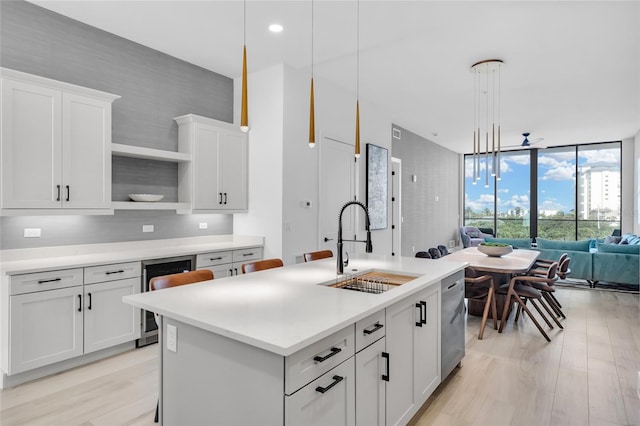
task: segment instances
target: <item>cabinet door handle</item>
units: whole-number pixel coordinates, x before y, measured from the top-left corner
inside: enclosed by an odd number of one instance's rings
[[[332,241],[333,240],[332,238],[324,237],[324,242]]]
[[[386,374],[383,374],[381,377],[383,381],[385,381],[389,382],[390,372],[390,362],[389,353],[383,352],[381,354],[382,358],[385,358],[386,360]]]
[[[219,194],[219,203],[221,206],[222,202],[222,198],[223,196],[221,191]]]
[[[77,298],[78,296],[78,312],[81,312],[82,310],[82,295],[78,295]]]
[[[88,293],[88,304],[87,309],[90,310],[92,309],[92,297],[91,293]]]
[[[234,268],[235,274],[236,275],[238,275],[238,268]]]
[[[423,316],[421,311],[421,320],[422,324],[426,324],[428,322],[426,321],[427,315],[427,306],[426,301],[421,301],[420,303],[424,310],[424,316]]]
[[[227,202],[227,194],[225,191],[224,196],[224,203],[226,206]]]
[[[58,278],[43,280],[38,280],[38,284],[40,284],[52,282],[57,282],[62,280],[62,279],[58,277]]]
[[[318,386],[315,390],[318,392],[323,393],[323,394],[339,383],[344,379],[344,377],[336,375],[334,375],[332,379],[334,379],[332,383],[325,387]]]
[[[108,275],[122,273],[126,272],[123,270],[117,270],[115,271],[106,271],[105,274]]]
[[[369,335],[379,330],[384,327],[383,325],[378,322],[376,322],[373,326],[373,328],[371,329],[364,329],[363,332],[365,335]]]
[[[229,269],[228,272],[229,272],[229,276],[233,276],[233,269]]]
[[[56,201],[60,201],[61,190],[61,186],[60,185],[56,185],[57,195]]]
[[[422,327],[423,322],[422,321],[422,311],[421,306],[423,306],[419,303],[416,303],[415,306],[417,308],[420,315],[420,319],[416,322],[416,326],[421,327]]]
[[[320,363],[325,361],[335,355],[339,353],[343,349],[339,348],[333,347],[329,350],[332,352],[323,357],[322,357],[318,355],[313,358],[316,362]]]
[[[66,201],[69,202],[70,200],[70,186],[68,185],[66,185],[66,189],[67,193]]]

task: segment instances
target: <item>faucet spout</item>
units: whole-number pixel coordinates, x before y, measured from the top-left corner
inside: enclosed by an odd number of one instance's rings
[[[367,208],[362,202],[356,201],[349,201],[343,205],[340,211],[338,220],[339,222],[337,249],[337,274],[340,275],[344,273],[343,250],[343,241],[365,242],[365,251],[368,253],[372,253],[373,248],[372,247],[370,227],[370,220]],[[342,215],[345,209],[351,205],[356,205],[361,207],[364,211],[366,220],[365,224],[366,234],[366,241],[354,240],[343,240],[342,233]]]

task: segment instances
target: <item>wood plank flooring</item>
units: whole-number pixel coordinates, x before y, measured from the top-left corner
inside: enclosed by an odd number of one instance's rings
[[[567,316],[563,323],[565,330],[550,330],[551,343],[547,343],[526,317],[514,325],[512,317],[503,334],[498,334],[488,323],[483,341],[476,340],[480,321],[477,317],[468,317],[466,355],[461,366],[439,388],[411,422],[412,426],[441,425],[640,425],[640,397],[637,393],[637,382],[640,369],[640,304],[638,295],[587,289],[560,289],[557,294]],[[146,347],[0,392],[0,422],[2,426],[29,425],[152,425],[157,395],[157,344]]]

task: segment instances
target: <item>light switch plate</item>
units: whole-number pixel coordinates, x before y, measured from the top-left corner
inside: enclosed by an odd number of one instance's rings
[[[177,327],[173,325],[168,324],[167,327],[166,332],[167,330],[167,336],[166,340],[167,344],[167,349],[172,352],[177,352]]]
[[[142,232],[146,233],[149,232],[154,232],[154,225],[143,225]]]
[[[202,230],[208,229],[208,223],[206,222],[202,222],[204,223],[199,223],[199,229]]]

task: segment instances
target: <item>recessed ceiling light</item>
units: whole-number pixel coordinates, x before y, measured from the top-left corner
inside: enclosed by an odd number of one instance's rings
[[[279,24],[272,24],[268,27],[271,32],[278,33],[282,31],[283,31],[283,26]]]

